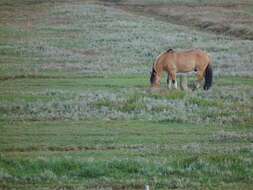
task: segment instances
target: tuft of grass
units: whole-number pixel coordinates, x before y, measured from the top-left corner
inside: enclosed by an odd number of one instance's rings
[[[213,135],[210,140],[218,142],[235,142],[246,141],[253,142],[253,134],[251,133],[243,134],[236,132],[230,132],[220,131],[217,133],[213,134]]]
[[[151,96],[152,97],[159,99],[160,98],[164,98],[174,100],[180,99],[184,99],[184,97],[188,94],[184,91],[178,90],[165,90],[167,91],[162,91],[158,93],[152,93]]]
[[[222,108],[224,107],[223,102],[224,101],[219,100],[215,100],[205,99],[196,97],[192,97],[188,100],[190,104],[195,104],[199,106],[206,107],[213,107],[211,106],[215,107]]]

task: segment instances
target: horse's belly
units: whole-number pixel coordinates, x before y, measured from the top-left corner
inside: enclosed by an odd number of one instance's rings
[[[191,64],[193,63],[189,64],[179,64],[177,67],[177,72],[182,72],[182,73],[194,71],[195,69],[195,64]]]

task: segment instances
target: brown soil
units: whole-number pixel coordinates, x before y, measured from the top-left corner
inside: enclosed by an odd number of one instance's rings
[[[144,146],[135,145],[129,146],[104,146],[102,147],[98,146],[93,147],[83,146],[75,146],[77,147],[70,146],[66,147],[58,146],[34,146],[23,148],[8,148],[3,150],[3,152],[27,152],[42,151],[61,152],[71,152],[90,151],[107,151],[112,150],[127,149],[131,150],[136,149],[142,149],[143,147]]]

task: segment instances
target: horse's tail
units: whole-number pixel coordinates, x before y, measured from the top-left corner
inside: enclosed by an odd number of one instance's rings
[[[204,90],[208,90],[212,85],[213,75],[213,70],[211,64],[209,63],[206,68],[205,71],[205,79]]]

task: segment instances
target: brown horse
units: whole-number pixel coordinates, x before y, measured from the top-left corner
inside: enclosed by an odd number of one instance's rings
[[[213,73],[211,63],[211,59],[209,55],[205,52],[201,50],[195,49],[197,50],[191,50],[179,52],[175,52],[174,50],[170,49],[162,53],[157,57],[152,69],[150,80],[152,87],[159,87],[163,71],[166,71],[168,74],[168,78],[167,82],[170,89],[171,87],[171,79],[175,88],[177,88],[176,73],[185,73],[195,71],[197,75],[197,89],[200,85],[201,82],[205,76],[204,90],[208,90],[212,84]]]

